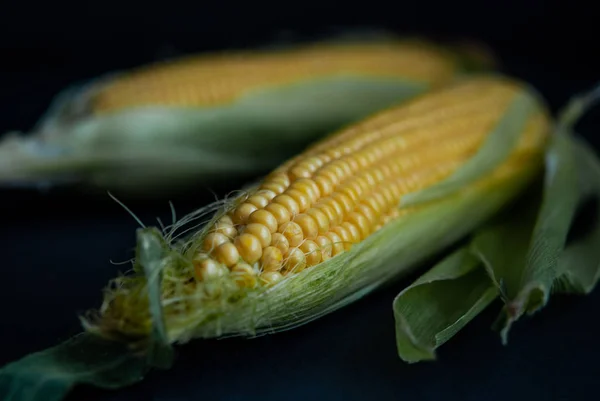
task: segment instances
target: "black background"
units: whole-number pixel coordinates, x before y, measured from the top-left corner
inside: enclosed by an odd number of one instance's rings
[[[274,41],[310,39],[334,32],[361,27],[385,28],[394,32],[426,34],[444,38],[466,37],[483,40],[496,51],[503,63],[504,71],[532,83],[547,99],[553,112],[572,96],[600,81],[598,13],[583,1],[544,2],[539,0],[481,1],[341,2],[323,1],[279,2],[268,5],[257,2],[137,2],[11,1],[0,2],[0,132],[30,129],[56,92],[67,85],[111,71],[194,51],[261,45]],[[75,391],[70,399],[135,400],[303,400],[307,399],[330,400],[502,400],[506,399],[565,400],[597,399],[600,326],[597,322],[600,291],[583,298],[556,297],[543,312],[516,325],[507,348],[500,345],[498,336],[489,329],[500,305],[493,306],[439,351],[439,362],[407,366],[396,356],[391,302],[395,294],[410,281],[403,281],[329,316],[294,331],[253,340],[200,341],[180,349],[175,369],[150,375],[142,384],[114,393],[83,388]],[[121,261],[130,258],[136,223],[108,197],[81,196],[63,189],[42,193],[31,190],[1,190],[0,199],[0,365],[58,342],[79,331],[76,314],[99,304],[101,287],[120,269],[107,260]],[[169,217],[168,202],[131,200],[127,203],[149,225],[156,216]],[[206,188],[197,188],[193,193],[173,199],[180,215],[214,198]],[[579,131],[599,149],[600,114],[596,109],[579,124]],[[234,180],[214,190],[219,194],[240,184]]]

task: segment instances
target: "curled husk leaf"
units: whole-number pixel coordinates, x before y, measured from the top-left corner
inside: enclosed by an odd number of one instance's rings
[[[545,175],[521,197],[519,201],[474,232],[467,244],[440,262],[398,295],[394,302],[398,354],[404,361],[413,362],[435,359],[437,348],[454,335],[498,296],[505,304],[496,324],[506,345],[511,326],[527,312],[531,314],[543,308],[547,303],[551,293],[588,294],[595,288],[600,277],[600,221],[597,216],[600,205],[600,161],[589,145],[572,131],[575,123],[600,97],[600,86],[569,102],[558,119],[545,155]],[[587,219],[588,231],[569,241],[568,235],[578,225],[574,223],[577,208],[591,200],[595,201],[595,218]]]

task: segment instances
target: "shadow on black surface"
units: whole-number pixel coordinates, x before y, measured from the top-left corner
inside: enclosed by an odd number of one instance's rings
[[[99,216],[113,214],[117,208],[122,208],[111,198],[110,193],[137,214],[138,210],[142,214],[161,213],[164,209],[170,214],[169,200],[173,203],[180,217],[202,206],[217,200],[257,178],[244,178],[239,177],[208,184],[199,183],[192,188],[175,190],[162,193],[158,191],[154,194],[138,194],[80,186],[58,186],[46,189],[26,188],[0,189],[0,204],[4,213],[2,217],[7,219],[18,218],[24,218],[29,219],[46,217],[50,214],[55,217],[62,216],[66,217],[81,216]]]

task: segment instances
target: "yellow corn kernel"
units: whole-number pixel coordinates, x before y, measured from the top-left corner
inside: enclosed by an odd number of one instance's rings
[[[272,191],[268,190],[264,189],[266,190],[261,190],[257,191],[255,195],[260,196],[265,198],[269,201],[271,201],[276,195],[277,194]]]
[[[252,264],[259,260],[262,255],[262,246],[260,240],[256,236],[246,233],[244,233],[235,239],[235,245],[239,252],[241,258],[248,263]]]
[[[275,181],[276,182],[267,182],[261,185],[260,189],[263,190],[267,190],[274,193],[278,195],[284,192],[286,188],[286,187],[283,183]]]
[[[331,231],[327,233],[326,232],[325,237],[330,241],[332,250],[331,252],[332,256],[335,256],[343,252],[344,252],[345,248],[344,242],[342,238],[336,233],[333,231]]]
[[[215,249],[214,253],[217,260],[224,265],[228,267],[235,265],[238,261],[240,257],[239,253],[235,245],[230,242],[222,244]]]
[[[260,195],[252,195],[254,196],[250,196],[247,200],[247,202],[252,204],[258,208],[262,208],[268,205],[269,200],[267,198]]]
[[[323,211],[315,208],[312,208],[308,210],[307,209],[306,214],[312,217],[316,223],[319,234],[323,234],[329,231],[329,220]]]
[[[295,200],[291,197],[288,195],[277,195],[273,200],[274,203],[279,204],[286,208],[288,211],[291,217],[296,216],[299,212],[299,206],[296,200]]]
[[[318,246],[321,253],[321,261],[325,261],[331,258],[332,254],[332,241],[328,237],[322,236],[320,236],[315,239],[315,242]]]
[[[254,223],[262,225],[266,227],[271,233],[275,233],[278,227],[278,223],[276,217],[268,211],[264,210],[257,210],[251,214],[248,220],[250,223]]]
[[[280,273],[275,271],[267,271],[262,273],[261,272],[260,278],[262,282],[266,285],[272,285],[282,280],[284,276]]]
[[[291,217],[291,214],[286,207],[280,204],[275,203],[271,203],[265,207],[265,211],[271,213],[275,218],[279,226],[290,221]]]
[[[305,211],[310,205],[310,200],[308,194],[304,193],[304,192],[294,189],[290,189],[285,191],[286,195],[291,197],[296,203],[298,206],[298,210],[300,213]]]
[[[199,257],[194,260],[194,266],[196,274],[196,277],[203,281],[209,281],[223,276],[223,271],[220,264],[214,260],[206,257]]]
[[[297,248],[290,248],[284,256],[284,267],[285,273],[298,273],[302,271],[306,266],[306,258],[304,253],[301,249]]]
[[[296,222],[290,222],[280,226],[279,231],[286,238],[288,242],[291,247],[295,247],[300,245],[304,238],[302,229]]]
[[[338,225],[338,226],[333,227],[332,232],[338,235],[343,246],[345,250],[349,250],[354,242],[352,234],[346,227],[342,225]]]
[[[253,268],[249,265],[245,263],[238,263],[232,268],[231,273],[232,278],[239,286],[244,287],[255,287],[257,283],[256,274]]]
[[[311,202],[313,203],[320,198],[321,194],[318,186],[313,180],[307,179],[301,179],[303,178],[297,180],[291,185],[291,189],[297,189],[305,193],[309,196]],[[317,170],[315,169],[313,172]]]
[[[299,214],[294,218],[294,222],[299,225],[301,229],[303,234],[303,238],[308,239],[312,239],[316,238],[319,232],[319,228],[317,223],[315,219],[311,216],[307,214]]]
[[[288,239],[282,234],[280,233],[276,233],[272,235],[272,245],[276,247],[284,254],[287,252],[290,246]]]
[[[213,232],[221,234],[225,236],[230,239],[234,238],[237,234],[237,229],[233,226],[233,222],[229,216],[223,216],[216,224]]]
[[[209,252],[221,245],[231,240],[225,235],[217,232],[213,232],[208,234],[205,239],[203,244],[205,252]]]
[[[242,203],[241,205],[237,206],[232,215],[232,219],[235,224],[245,224],[252,213],[258,209],[256,206],[250,203]]]
[[[265,248],[262,255],[261,260],[261,266],[263,271],[277,271],[281,269],[283,260],[283,255],[282,251],[278,248],[274,246],[270,246]]]
[[[364,217],[361,213],[357,212],[353,212],[348,215],[348,222],[353,224],[360,232],[360,239],[364,239],[367,238],[371,230],[371,226],[368,221],[366,217]]]
[[[302,243],[300,250],[304,253],[306,260],[306,266],[313,266],[317,264],[321,261],[321,254],[319,250],[319,246],[313,241],[307,240]]]
[[[269,246],[272,240],[272,236],[270,231],[268,227],[262,224],[256,223],[251,223],[246,226],[243,230],[244,233],[247,233],[252,235],[259,239],[260,243],[263,248]]]

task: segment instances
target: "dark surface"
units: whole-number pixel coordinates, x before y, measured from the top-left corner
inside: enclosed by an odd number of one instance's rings
[[[592,86],[600,77],[595,13],[577,2],[508,1],[500,2],[412,2],[408,4],[303,2],[262,8],[253,3],[120,3],[113,1],[89,4],[70,2],[3,2],[0,14],[0,132],[29,129],[44,110],[53,95],[65,86],[113,69],[126,68],[166,56],[199,50],[250,46],[283,37],[280,32],[295,31],[298,38],[310,38],[325,32],[328,26],[377,25],[397,31],[480,38],[493,46],[503,61],[505,71],[532,83],[547,99],[553,112],[573,94]],[[72,400],[209,400],[368,400],[504,400],[508,399],[563,400],[597,399],[597,388],[600,327],[596,318],[600,304],[600,290],[588,297],[556,297],[542,313],[517,324],[507,347],[501,346],[498,336],[489,329],[500,305],[495,305],[440,350],[438,363],[404,365],[396,355],[391,301],[409,281],[404,281],[324,318],[294,331],[253,340],[200,341],[179,349],[176,366],[170,371],[151,374],[142,384],[117,392],[102,392],[85,388],[73,392]],[[107,196],[95,198],[61,190],[46,191],[0,191],[0,239],[2,258],[0,265],[0,365],[68,338],[80,330],[76,314],[98,305],[101,287],[121,268],[108,262],[131,258],[136,225],[132,218]],[[170,214],[167,202],[131,200],[126,203],[149,225],[157,215],[167,222]],[[173,200],[180,215],[213,199],[211,192],[202,188]],[[599,149],[600,112],[596,110],[580,124],[580,131]],[[233,181],[216,191],[221,194],[239,184]]]

